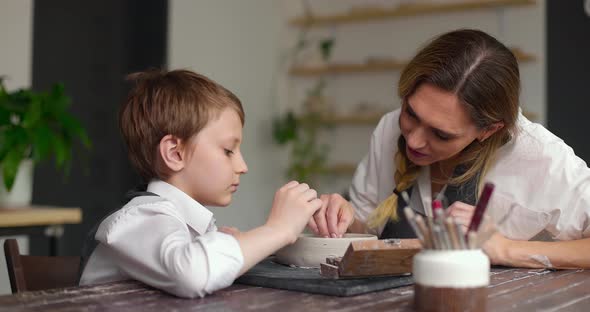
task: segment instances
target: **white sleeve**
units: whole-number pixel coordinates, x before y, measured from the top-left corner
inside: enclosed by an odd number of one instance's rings
[[[545,196],[552,196],[548,202],[552,203],[554,207],[547,207],[551,217],[547,229],[557,240],[567,240],[585,238],[590,237],[590,228],[589,224],[590,216],[590,170],[582,159],[575,155],[574,151],[564,143],[560,141],[560,144],[553,144],[549,147],[554,155],[553,163],[549,172],[548,178],[551,182],[547,184],[547,188],[541,194],[545,194]]]
[[[513,212],[501,230],[507,237],[515,239],[529,239],[545,229],[555,240],[569,240],[590,237],[590,170],[584,161],[575,155],[574,151],[560,139],[540,125],[527,123],[515,143],[508,144],[500,150],[498,161],[491,170],[489,177],[496,185],[497,192],[492,197],[491,205],[495,220],[508,211],[510,206],[514,206]]]
[[[135,279],[157,288],[181,297],[193,298],[198,296],[202,297],[214,291],[231,285],[238,274],[243,264],[243,257],[238,243],[232,236],[219,232],[209,232],[194,239],[188,229],[186,224],[174,216],[148,209],[129,209],[116,215],[116,220],[111,220],[107,226],[99,228],[95,238],[106,247],[111,258],[123,272]],[[163,206],[162,202],[156,205]]]
[[[380,121],[372,134],[368,153],[358,165],[353,178],[352,183],[349,189],[350,200],[355,210],[356,218],[365,223],[369,216],[376,208],[381,201],[392,193],[394,183],[393,180],[393,158],[394,154],[397,149],[397,138],[399,135],[399,128],[396,123],[399,115],[399,111],[395,111],[385,115]],[[376,229],[374,234],[379,234],[382,229]]]

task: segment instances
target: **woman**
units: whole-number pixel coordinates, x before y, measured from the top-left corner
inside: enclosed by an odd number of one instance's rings
[[[465,227],[469,224],[483,182],[492,181],[496,186],[487,211],[495,221],[510,213],[507,220],[483,247],[494,264],[522,267],[590,267],[590,171],[583,160],[577,157],[569,146],[540,125],[532,123],[521,114],[518,103],[520,88],[518,64],[511,51],[491,36],[476,30],[457,30],[437,37],[419,52],[401,73],[398,92],[402,102],[401,109],[385,114],[373,133],[369,153],[358,166],[350,190],[350,202],[335,194],[321,196],[324,205],[309,222],[310,230],[321,236],[339,237],[345,232],[373,232],[383,237],[415,237],[400,210],[406,204],[397,197],[403,190],[410,194],[410,205],[417,213],[428,214],[433,196],[442,190],[451,205],[446,211]],[[548,234],[555,242],[528,241],[538,236]]]

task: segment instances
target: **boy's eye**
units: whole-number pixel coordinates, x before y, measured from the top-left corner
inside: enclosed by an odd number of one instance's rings
[[[233,152],[233,151],[228,149],[224,149],[225,154],[228,156],[229,156],[234,153]]]

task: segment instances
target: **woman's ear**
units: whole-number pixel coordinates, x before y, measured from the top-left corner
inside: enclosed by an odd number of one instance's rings
[[[159,153],[163,163],[168,169],[174,172],[177,172],[183,169],[185,165],[185,161],[184,157],[183,150],[182,140],[175,136],[169,134],[162,138],[159,144]]]
[[[502,122],[498,122],[491,125],[481,132],[477,139],[481,142],[485,141],[488,138],[495,133],[500,130],[504,127],[504,123]]]

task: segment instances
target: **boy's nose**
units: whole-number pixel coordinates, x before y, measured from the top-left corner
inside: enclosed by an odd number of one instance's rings
[[[244,174],[248,172],[248,168],[246,163],[244,159],[240,153],[240,156],[237,162],[236,167],[237,165],[236,171],[240,174]]]

